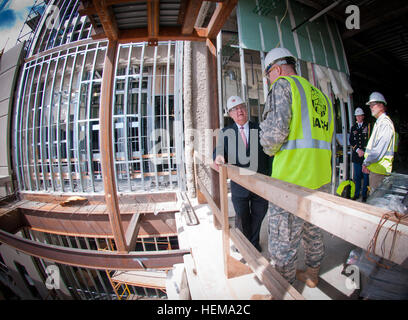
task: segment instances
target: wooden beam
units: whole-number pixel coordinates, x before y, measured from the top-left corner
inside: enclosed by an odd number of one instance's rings
[[[185,11],[184,18],[182,23],[182,27],[181,32],[183,35],[190,34],[193,32],[195,23],[197,19],[203,1],[201,0],[189,0],[187,4],[186,13]]]
[[[217,6],[207,28],[207,37],[211,39],[215,39],[225,22],[228,18],[232,11],[234,9],[238,2],[238,0],[227,0],[221,3],[217,3]]]
[[[232,238],[234,244],[242,255],[244,259],[252,270],[265,286],[276,300],[304,300],[303,296],[285,280],[261,254],[246,238],[238,228],[232,228],[230,232],[231,240]]]
[[[383,215],[391,211],[350,200],[326,193],[305,188],[234,166],[226,165],[228,169],[228,178],[291,213],[311,223],[344,240],[364,249],[368,248]],[[375,254],[398,264],[407,263],[408,251],[408,223],[403,221],[399,224],[397,232],[387,230],[398,220],[391,217],[389,221],[385,223],[377,238],[377,249]],[[393,255],[389,257],[389,252],[392,245],[394,233],[396,237]],[[383,254],[379,247],[384,241],[385,253]]]
[[[170,40],[179,41],[206,41],[206,37],[202,35],[198,34],[195,29],[192,34],[184,35],[181,34],[181,27],[162,27],[160,31],[159,35],[156,37],[157,41],[166,41]],[[150,37],[146,28],[135,28],[137,29],[121,30],[120,33],[118,43],[136,42],[149,41]]]
[[[107,6],[111,6],[119,4],[133,3],[138,2],[146,2],[146,0],[107,0],[105,1]]]
[[[101,88],[100,109],[100,135],[101,163],[101,167],[105,196],[105,200],[115,241],[118,251],[127,252],[127,247],[123,227],[121,221],[116,185],[116,180],[114,166],[114,160],[112,140],[112,100],[114,68],[117,49],[117,42],[110,40],[108,46],[105,58],[103,76]]]
[[[218,89],[217,66],[217,62],[216,45],[214,39],[206,39],[207,55],[207,68],[208,72],[207,79],[207,85],[208,89],[210,110],[209,109],[210,115],[209,119],[210,121],[210,129],[214,130],[219,128],[219,118],[218,95]],[[211,180],[212,193],[214,196],[214,201],[217,206],[221,208],[219,175],[217,171],[211,170],[210,174]],[[218,222],[218,219],[214,219],[214,227],[218,229],[221,227]],[[214,135],[213,140],[213,145],[215,146],[217,141],[215,140],[217,139]]]
[[[154,252],[137,252],[123,253],[112,251],[103,251],[80,249],[76,249],[53,245],[50,245],[39,242],[26,239],[0,230],[0,242],[1,242],[29,255],[63,264],[86,268],[99,269],[122,270],[166,269],[172,269],[174,264],[183,263],[183,255],[190,253],[190,250],[166,250]]]
[[[160,9],[160,1],[158,0],[148,0],[147,3],[147,8],[148,28],[147,26],[148,31],[149,45],[156,46],[158,42],[159,31]]]
[[[116,41],[118,39],[118,35],[119,33],[117,23],[113,13],[112,8],[107,6],[105,0],[93,0],[92,2],[103,28],[105,33],[108,38],[108,39]]]

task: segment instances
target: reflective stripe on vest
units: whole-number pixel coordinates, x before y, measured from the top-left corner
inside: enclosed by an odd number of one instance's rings
[[[299,92],[301,100],[301,117],[303,133],[303,139],[290,140],[281,146],[281,150],[288,150],[308,148],[315,148],[320,149],[331,150],[331,143],[326,141],[314,139],[312,137],[312,133],[310,117],[306,95],[303,87],[297,78],[293,77],[289,77],[295,81],[295,83]],[[328,109],[329,128],[330,128],[332,119],[331,110],[330,104],[325,94],[323,94],[326,100]]]
[[[388,116],[381,121],[388,121],[392,128],[394,132],[394,137],[392,138],[384,155],[378,162],[373,163],[368,166],[368,169],[373,172],[378,174],[387,175],[391,174],[392,168],[392,164],[394,156],[395,142],[395,130],[391,120]],[[377,128],[377,123],[376,123],[373,130],[372,136],[369,140],[366,149],[365,153],[364,158],[367,158],[369,152],[371,152],[371,148],[374,141],[377,140],[378,131]]]

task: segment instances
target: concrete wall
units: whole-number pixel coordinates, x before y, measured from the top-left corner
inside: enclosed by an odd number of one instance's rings
[[[10,181],[5,187],[4,182],[0,182],[0,198],[12,191],[7,187],[13,188],[10,179],[12,174],[10,141],[11,133],[12,108],[16,89],[16,81],[17,83],[19,69],[22,62],[24,50],[24,43],[20,43],[3,54],[0,59],[0,128],[8,128],[3,132],[6,134],[0,135],[0,177],[2,181]]]
[[[211,106],[211,85],[209,77],[209,68],[213,68],[210,63],[211,55],[205,42],[186,42],[184,48],[184,80],[183,84],[184,96],[184,114],[185,136],[185,152],[186,164],[187,188],[189,196],[195,196],[196,192],[194,182],[193,157],[193,150],[197,151],[203,156],[208,159],[212,159],[213,143],[213,137],[218,133],[212,129],[212,112],[216,109],[218,119],[218,106]],[[207,166],[199,165],[197,175],[203,182],[208,190],[211,192],[211,186],[210,173]]]

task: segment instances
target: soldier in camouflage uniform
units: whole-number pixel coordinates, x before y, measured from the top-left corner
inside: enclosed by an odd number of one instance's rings
[[[322,233],[319,228],[269,202],[268,223],[268,248],[271,260],[276,269],[292,285],[297,278],[305,283],[312,288],[317,285],[319,268],[324,255],[324,247]],[[260,124],[260,141],[265,153],[271,156],[276,155],[281,149],[282,145],[288,141],[292,116],[292,90],[290,82],[284,78],[276,79],[280,76],[289,76],[296,75],[295,66],[296,61],[289,51],[283,48],[277,48],[268,53],[265,62],[265,75],[272,85],[268,94],[263,115],[263,120]],[[296,269],[297,255],[300,242],[302,242],[305,253],[305,263],[308,268],[305,272]],[[318,189],[328,191],[327,184]],[[281,59],[271,59],[277,56]]]

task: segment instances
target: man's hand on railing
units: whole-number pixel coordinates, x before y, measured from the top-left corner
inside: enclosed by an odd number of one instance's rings
[[[219,165],[225,164],[225,158],[221,155],[217,155],[214,161],[214,165],[217,169],[218,171],[219,169]]]

